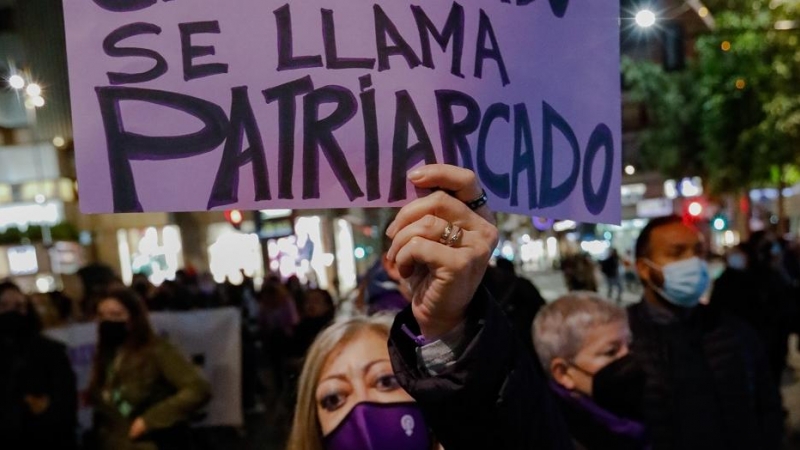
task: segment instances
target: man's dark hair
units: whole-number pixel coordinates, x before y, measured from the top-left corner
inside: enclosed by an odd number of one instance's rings
[[[495,262],[496,268],[507,274],[516,275],[514,263],[506,258],[498,257]]]
[[[23,293],[19,286],[15,283],[9,280],[5,280],[7,281],[0,282],[0,295],[1,295],[6,292],[6,291],[11,290],[15,291],[19,293]]]
[[[655,229],[668,225],[679,223],[683,223],[683,219],[677,215],[670,215],[652,219],[642,230],[636,242],[635,249],[635,255],[637,259],[648,256],[650,250],[650,241],[652,233]]]

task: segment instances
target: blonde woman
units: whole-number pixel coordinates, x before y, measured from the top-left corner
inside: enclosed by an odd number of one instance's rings
[[[379,315],[368,318],[360,316],[336,322],[320,334],[309,349],[299,382],[298,399],[288,449],[293,450],[430,450],[434,445],[420,410],[414,401],[398,384],[392,368],[386,344],[392,320],[392,316]]]

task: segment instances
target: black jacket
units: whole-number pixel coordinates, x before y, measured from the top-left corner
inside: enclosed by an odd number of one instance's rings
[[[527,279],[519,276],[508,277],[493,267],[484,277],[484,284],[505,314],[523,346],[535,355],[532,338],[532,323],[538,312],[546,303],[535,285]]]
[[[67,450],[76,448],[77,403],[76,379],[69,362],[64,346],[52,340],[36,334],[16,340],[13,344],[6,342],[0,345],[0,447],[7,450],[48,450],[52,449]],[[49,401],[48,407],[41,415],[34,415],[24,400],[27,395],[36,396],[46,396]]]
[[[780,393],[771,381],[768,365],[756,334],[749,326],[731,316],[701,305],[681,317],[670,320],[658,319],[653,307],[643,302],[629,308],[629,319],[634,339],[632,353],[646,374],[643,404],[645,420],[653,440],[653,449],[700,450],[726,449],[763,450],[779,449],[782,436]]]
[[[446,450],[470,450],[571,449],[572,445],[565,425],[540,368],[516,337],[502,311],[481,287],[468,308],[465,335],[469,341],[458,361],[437,376],[431,376],[418,364],[416,343],[400,328],[404,324],[415,332],[419,330],[409,306],[395,318],[389,342],[389,350],[394,370],[400,383],[421,406],[427,423]]]

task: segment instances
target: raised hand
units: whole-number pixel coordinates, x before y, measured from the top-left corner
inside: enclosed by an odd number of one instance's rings
[[[397,263],[401,275],[410,288],[413,313],[426,339],[434,339],[446,333],[463,321],[468,304],[474,295],[487,267],[492,251],[497,246],[498,235],[493,216],[485,204],[474,211],[465,204],[481,197],[482,191],[473,172],[454,166],[437,164],[422,167],[409,173],[409,180],[418,187],[440,189],[427,196],[416,200],[403,207],[387,230],[387,235],[394,241],[386,256]]]

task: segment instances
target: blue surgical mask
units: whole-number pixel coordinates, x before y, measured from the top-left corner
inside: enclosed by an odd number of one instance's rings
[[[698,257],[688,259],[668,264],[660,268],[664,279],[664,288],[653,287],[663,298],[674,305],[686,308],[692,308],[699,304],[700,299],[707,289],[710,281],[707,263]],[[651,262],[649,264],[655,268],[660,269]]]

